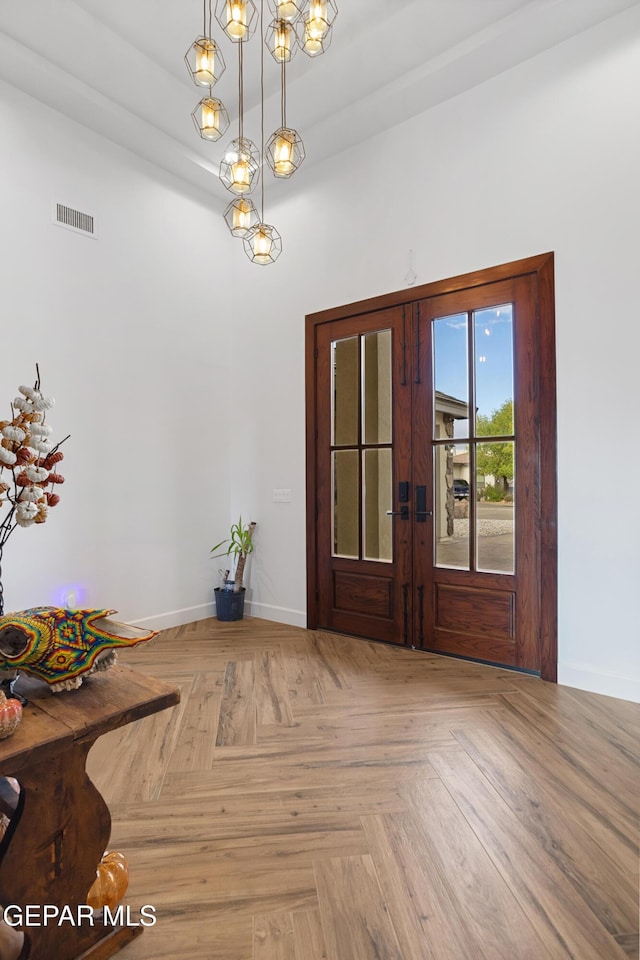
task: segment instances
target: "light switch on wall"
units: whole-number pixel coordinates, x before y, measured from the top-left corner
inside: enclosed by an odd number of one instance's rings
[[[274,487],[273,492],[273,502],[292,502],[292,494],[291,489],[287,489],[281,488],[275,489]]]

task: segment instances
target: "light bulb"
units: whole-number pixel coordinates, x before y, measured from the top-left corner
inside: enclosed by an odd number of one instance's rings
[[[299,12],[295,2],[291,2],[291,0],[277,0],[276,5],[276,15],[278,19],[293,21],[297,16]]]
[[[231,38],[238,40],[242,40],[245,36],[247,32],[246,0],[233,0],[233,2],[227,2],[226,9],[226,18],[227,22],[226,31]]]
[[[201,120],[201,132],[203,137],[210,139],[217,139],[220,135],[220,111],[217,103],[212,100],[205,99],[202,103]]]
[[[281,136],[276,139],[274,146],[274,171],[276,175],[283,177],[289,177],[294,171],[294,165],[292,159],[293,145],[289,139]]]
[[[292,29],[290,24],[281,19],[276,25],[273,36],[274,48],[274,57],[279,63],[288,62],[291,58],[291,33]]]
[[[304,42],[304,49],[309,55],[313,56],[323,52],[322,40],[313,39],[307,36]]]
[[[313,0],[310,4],[309,13],[310,19],[322,19],[327,21],[327,2],[324,0]]]
[[[316,17],[309,19],[306,23],[306,32],[310,40],[320,41],[324,39],[328,29],[328,25],[327,21],[321,18]]]
[[[250,228],[250,224],[252,208],[252,204],[247,201],[241,200],[233,207],[233,231],[246,231]]]
[[[225,212],[224,217],[226,223],[232,235],[244,239],[248,236],[253,226],[259,219],[255,206],[250,199],[239,197],[230,203]]]
[[[281,238],[275,227],[263,222],[258,222],[244,240],[244,246],[245,252],[251,261],[261,265],[267,265],[276,261],[282,252],[282,245]]]
[[[262,264],[268,263],[271,258],[271,249],[273,241],[262,226],[256,230],[252,243],[255,262]]]
[[[236,162],[231,165],[231,176],[232,184],[231,189],[238,194],[244,194],[250,190],[251,173],[248,159],[240,157]]]
[[[211,97],[204,97],[191,114],[200,136],[213,142],[220,138],[229,125],[228,115],[223,103],[219,100]]]
[[[196,44],[196,66],[194,78],[199,85],[206,86],[212,86],[215,82],[215,47],[211,42],[206,41]]]

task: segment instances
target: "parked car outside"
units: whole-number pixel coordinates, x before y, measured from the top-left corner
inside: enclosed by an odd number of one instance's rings
[[[470,494],[470,490],[468,481],[461,479],[454,479],[454,499],[468,499]]]

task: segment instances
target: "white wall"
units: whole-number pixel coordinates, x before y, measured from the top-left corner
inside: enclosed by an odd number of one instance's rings
[[[36,360],[40,365],[44,391],[58,401],[48,417],[56,440],[71,432],[61,470],[66,478],[60,501],[44,525],[16,530],[5,548],[3,570],[6,610],[62,601],[65,591],[74,590],[80,605],[117,608],[123,618],[165,626],[213,615],[211,587],[216,570],[208,549],[228,530],[229,496],[228,376],[230,337],[229,239],[221,218],[170,177],[2,83],[0,87],[0,267],[1,313],[0,418],[7,416],[19,383],[33,383]],[[92,240],[52,225],[53,200],[96,214],[100,238]]]
[[[256,513],[260,539],[252,581],[255,612],[303,624],[305,601],[304,484],[304,314],[402,288],[413,248],[419,284],[552,250],[556,252],[559,500],[559,681],[631,700],[640,696],[639,499],[633,485],[640,477],[637,416],[637,303],[640,142],[637,95],[640,84],[640,8],[635,8],[321,166],[296,174],[305,181],[305,194],[266,211],[284,237],[284,253],[276,265],[263,270],[249,264],[238,250],[234,267],[245,292],[234,329],[234,356],[246,364],[248,388],[238,398],[235,419],[241,441],[233,440],[233,498]],[[272,487],[292,488],[292,504],[272,503]],[[612,461],[620,463],[619,475],[609,468]]]

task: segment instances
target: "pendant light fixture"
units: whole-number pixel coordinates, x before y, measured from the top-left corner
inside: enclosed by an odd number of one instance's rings
[[[232,201],[225,210],[224,218],[233,237],[245,238],[253,227],[258,223],[259,219],[258,212],[252,200],[244,197],[240,197]]]
[[[222,28],[232,42],[246,42],[253,33],[256,25],[257,11],[253,0],[218,0],[216,8],[216,18]]]
[[[212,13],[210,0],[203,0],[203,35],[196,39],[185,55],[185,62],[193,82],[198,86],[209,88],[209,94],[200,101],[192,113],[193,121],[200,136],[205,139],[214,141],[220,138],[229,126],[229,118],[225,107],[221,100],[213,97],[211,88],[219,79],[226,69],[224,58],[216,43],[211,36]]]
[[[260,0],[259,11],[254,0],[215,0],[215,18],[228,38],[238,46],[238,135],[229,145],[220,164],[219,174],[222,184],[235,196],[223,214],[231,235],[242,239],[247,256],[254,262],[262,265],[273,263],[282,252],[282,239],[276,228],[265,222],[264,207],[265,184],[264,177],[267,167],[280,179],[289,179],[305,159],[305,148],[299,133],[287,125],[286,108],[286,64],[290,63],[299,46],[310,58],[323,54],[330,44],[337,11],[336,0],[268,0],[273,18],[265,31],[264,0]],[[219,139],[229,126],[228,112],[221,100],[213,96],[211,89],[225,70],[224,58],[211,33],[213,0],[203,0],[203,33],[188,50],[185,59],[191,78],[196,85],[210,88],[207,95],[198,104],[192,113],[194,125],[202,139],[214,141]],[[244,136],[244,45],[259,26],[261,45],[260,77],[261,149]],[[281,69],[280,127],[271,135],[265,145],[264,120],[264,52],[265,46]],[[259,212],[249,196],[261,178],[261,204]]]
[[[197,130],[203,139],[214,141],[218,140],[229,127],[229,117],[223,102],[210,96],[202,99],[192,113],[192,117]]]
[[[264,55],[265,43],[261,47],[260,79],[261,97],[261,153],[263,160],[261,175],[261,220],[249,232],[243,240],[245,252],[252,262],[262,265],[267,265],[275,262],[282,252],[282,241],[281,236],[275,227],[265,222],[264,211],[264,180],[265,168],[264,164],[265,150],[264,127]],[[261,34],[263,31],[264,9],[264,0],[260,0],[260,20]]]
[[[286,64],[291,60],[297,49],[296,37],[293,25],[288,19],[276,19],[270,24],[265,41],[272,55],[281,68],[281,126],[269,139],[266,149],[266,159],[275,176],[279,178],[289,178],[298,169],[305,157],[304,143],[296,130],[286,126]],[[278,9],[293,15],[292,7],[298,9],[295,4],[286,2],[278,5]]]
[[[249,139],[244,137],[243,128],[244,100],[243,40],[238,40],[238,69],[239,83],[238,96],[239,130],[238,137],[234,139],[228,148],[220,165],[220,180],[229,191],[239,196],[251,193],[256,186],[260,168],[260,154],[254,143]],[[225,6],[234,6],[232,3]]]
[[[211,0],[203,0],[203,34],[195,40],[185,55],[185,62],[190,75],[194,83],[199,86],[212,87],[220,78],[224,72],[226,67],[223,55],[216,42],[212,39],[211,32],[212,19]]]
[[[331,43],[333,28],[333,24],[338,12],[335,0],[306,0],[301,16],[298,22],[298,38],[301,48],[308,56],[313,57],[320,55],[326,51]]]
[[[305,151],[303,141],[295,129],[286,127],[286,60],[281,62],[281,127],[274,132],[267,143],[266,152],[266,159],[275,176],[279,178],[290,178],[299,167],[305,158]]]
[[[293,24],[285,19],[277,19],[272,21],[268,28],[265,42],[276,63],[290,62],[298,47],[297,40]]]

